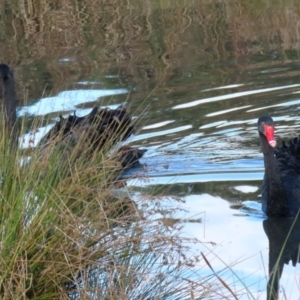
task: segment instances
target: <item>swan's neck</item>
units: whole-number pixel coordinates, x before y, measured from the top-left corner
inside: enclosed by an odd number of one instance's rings
[[[16,120],[16,97],[14,83],[14,79],[12,73],[10,73],[7,77],[3,78],[4,89],[3,92],[3,109],[4,119],[6,130],[11,134],[13,134],[14,129]]]
[[[264,155],[264,160],[265,172],[265,176],[268,181],[269,184],[268,185],[272,187],[273,186],[282,187],[283,189],[282,181],[280,175],[279,167],[277,163],[273,149],[270,149],[270,152],[266,154],[265,152]]]
[[[265,184],[267,196],[266,211],[265,211],[268,216],[277,216],[288,215],[288,205],[285,191],[282,179],[280,175],[280,171],[278,163],[275,156],[274,150],[268,143],[265,137],[261,137],[261,146],[264,157],[265,175]]]

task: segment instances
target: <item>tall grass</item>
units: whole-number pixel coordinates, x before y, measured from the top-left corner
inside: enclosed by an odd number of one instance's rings
[[[116,140],[114,136],[106,141],[104,147],[91,151],[91,144],[88,140],[89,134],[84,130],[76,134],[76,143],[71,139],[62,141],[60,136],[42,149],[32,149],[27,160],[23,150],[10,147],[9,137],[2,131],[0,138],[0,232],[1,236],[0,249],[0,299],[148,299],[198,299],[205,289],[202,285],[193,283],[187,279],[187,273],[194,262],[193,257],[187,257],[178,228],[173,224],[169,226],[157,219],[149,218],[155,213],[151,205],[141,205],[147,201],[135,202],[131,199],[131,194],[123,182],[123,194],[116,192],[118,180],[122,167],[118,160],[109,156],[112,145]],[[156,199],[147,199],[153,203]]]

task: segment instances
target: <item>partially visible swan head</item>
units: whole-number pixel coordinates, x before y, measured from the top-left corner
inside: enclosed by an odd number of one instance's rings
[[[265,137],[268,143],[272,148],[276,147],[277,143],[274,136],[275,130],[273,119],[269,116],[265,115],[267,116],[263,116],[258,119],[258,129],[259,133]]]
[[[13,75],[9,67],[5,64],[0,64],[0,76],[4,79],[2,80],[6,80],[12,77]]]
[[[13,140],[17,140],[17,133],[18,131],[15,125],[16,121],[16,96],[15,89],[13,72],[11,70],[6,64],[0,64],[0,78],[2,79],[3,85],[3,99],[2,112],[4,116],[4,120],[5,130],[7,130],[11,136],[12,141]]]

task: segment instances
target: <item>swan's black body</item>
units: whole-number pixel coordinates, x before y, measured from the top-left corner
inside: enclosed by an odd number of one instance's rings
[[[83,153],[86,155],[93,155],[93,153],[100,150],[105,146],[110,148],[118,142],[126,139],[133,132],[134,126],[131,117],[123,106],[116,109],[112,109],[95,107],[86,117],[79,117],[75,115],[71,115],[66,118],[60,117],[60,119],[49,132],[39,143],[38,148],[44,148],[53,140],[55,144],[59,143],[69,149],[77,147],[81,149],[81,142],[88,143],[87,148],[91,151]],[[16,129],[16,96],[14,84],[14,77],[12,72],[8,66],[4,64],[0,64],[0,77],[3,82],[3,103],[4,125],[11,137],[13,144],[17,144],[18,138],[18,133]],[[132,147],[126,146],[126,152],[122,146],[117,156],[124,168],[134,165],[141,158],[145,151]]]
[[[271,117],[267,116],[264,116],[258,119],[258,129],[261,142],[261,147],[264,157],[265,172],[262,189],[262,209],[268,217],[291,217],[296,216],[300,208],[300,139],[298,138],[291,139],[287,144],[283,142],[281,147],[275,149],[276,143],[274,137],[274,123]]]
[[[60,117],[60,119],[42,140],[41,139],[40,145],[42,145],[61,136],[62,138],[70,136],[78,131],[83,130],[90,136],[90,140],[93,144],[94,147],[100,148],[109,140],[111,144],[127,139],[134,130],[131,117],[124,107],[120,107],[116,109],[102,108],[95,107],[89,114],[83,117],[79,117],[75,115],[70,115],[66,118]]]

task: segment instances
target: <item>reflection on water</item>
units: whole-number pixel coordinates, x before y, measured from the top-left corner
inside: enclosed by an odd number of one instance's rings
[[[78,105],[91,102],[94,102],[103,97],[111,95],[124,94],[128,93],[126,89],[110,90],[90,90],[81,90],[65,91],[60,93],[54,97],[49,97],[43,98],[38,101],[33,105],[26,107],[21,107],[18,111],[18,116],[22,116],[26,114],[33,115],[44,115],[49,114],[55,112],[70,111],[74,111]],[[80,113],[87,114],[88,112],[86,111]]]
[[[14,66],[19,97],[19,118],[26,114],[39,114],[43,126],[36,135],[40,138],[59,114],[66,114],[76,109],[76,115],[87,114],[96,102],[106,106],[116,106],[126,102],[139,122],[140,130],[132,139],[132,143],[149,149],[142,161],[146,168],[137,171],[150,177],[148,182],[132,180],[128,183],[140,191],[149,190],[155,191],[163,186],[174,195],[184,196],[191,215],[205,212],[205,222],[201,224],[186,224],[186,232],[205,241],[214,241],[218,246],[206,250],[213,250],[216,256],[213,262],[215,268],[222,271],[227,265],[232,267],[232,274],[224,272],[224,279],[235,288],[240,299],[248,299],[246,294],[239,294],[246,286],[253,294],[255,299],[266,296],[265,288],[267,283],[268,243],[261,224],[264,217],[260,210],[260,188],[263,171],[262,155],[259,151],[256,123],[259,115],[271,114],[277,124],[278,140],[295,135],[300,132],[299,106],[300,102],[299,25],[300,10],[296,2],[290,1],[201,1],[143,1],[129,0],[123,3],[111,1],[44,1],[42,5],[29,1],[15,3],[7,0],[1,2],[0,60]],[[280,283],[288,299],[298,299],[299,289],[293,284],[299,272],[285,266]]]
[[[269,241],[269,267],[268,269],[269,273],[268,290],[267,288],[268,295],[268,299],[277,299],[279,289],[280,281],[284,268],[284,264],[288,264],[291,262],[294,267],[300,262],[299,249],[300,251],[300,219],[288,218],[269,218],[263,222],[265,232],[268,237]]]

